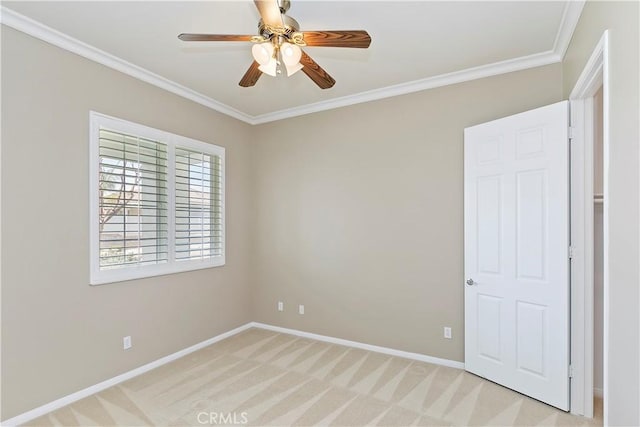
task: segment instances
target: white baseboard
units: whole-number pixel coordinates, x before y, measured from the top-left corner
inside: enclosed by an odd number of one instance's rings
[[[357,342],[344,339],[327,336],[276,326],[266,324],[258,322],[252,322],[250,325],[257,328],[294,335],[340,345],[357,348],[379,353],[440,365],[455,368],[464,369],[464,363],[452,360],[435,357],[417,353],[410,352],[384,347]]]
[[[206,340],[184,349],[124,373],[61,398],[26,412],[4,421],[0,422],[1,426],[15,426],[26,423],[34,419],[67,405],[86,397],[94,394],[132,378],[173,361],[217,342],[239,333],[252,327],[252,323],[248,323],[239,327]]]
[[[244,325],[149,363],[104,381],[68,395],[1,422],[0,425],[9,427],[23,424],[79,400],[99,392],[180,358],[203,348],[253,327],[308,338],[331,343],[405,358],[455,368],[464,369],[464,363],[447,359],[440,358],[373,345],[322,335],[256,322],[251,322]]]

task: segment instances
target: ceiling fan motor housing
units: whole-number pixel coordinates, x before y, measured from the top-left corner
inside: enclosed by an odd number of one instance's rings
[[[264,24],[263,20],[260,20],[258,26],[258,33],[266,39],[271,39],[274,35],[283,36],[290,38],[293,33],[299,32],[300,25],[296,20],[286,15],[282,15],[283,26],[279,28],[274,27]]]

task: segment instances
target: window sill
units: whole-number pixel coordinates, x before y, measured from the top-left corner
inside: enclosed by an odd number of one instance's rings
[[[92,271],[89,284],[93,286],[127,281],[179,273],[204,269],[225,266],[225,256],[203,260],[174,261],[170,264],[162,264],[139,267],[131,267],[124,269],[104,270]]]

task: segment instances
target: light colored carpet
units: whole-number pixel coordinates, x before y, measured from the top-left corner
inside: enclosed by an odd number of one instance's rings
[[[460,370],[258,329],[251,329],[171,363],[51,413],[34,421],[28,425],[99,426],[127,426],[150,425],[166,426],[237,425],[303,426],[320,425],[354,426],[369,425],[389,426],[492,425],[502,426],[519,425],[571,426],[602,425],[601,411],[594,420],[576,417]]]

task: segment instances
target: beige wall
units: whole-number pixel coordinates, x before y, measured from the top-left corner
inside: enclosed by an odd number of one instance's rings
[[[610,30],[610,107],[609,195],[609,312],[610,318],[608,330],[609,340],[608,367],[609,379],[604,385],[608,392],[608,400],[605,404],[605,415],[611,425],[640,425],[640,377],[640,362],[638,305],[640,276],[639,271],[639,196],[640,192],[639,181],[639,89],[639,2],[587,2],[563,63],[564,96],[568,97],[578,77],[595,46],[606,29]]]
[[[561,66],[557,64],[286,120],[255,127],[252,169],[256,175],[254,232],[253,313],[256,321],[459,361],[463,360],[463,128],[561,100]],[[443,340],[443,326],[453,327],[453,340]],[[276,311],[277,300],[285,301],[285,312]],[[297,314],[297,304],[305,304],[306,314]]]
[[[250,186],[248,125],[2,26],[2,397],[2,418],[6,419],[204,340],[250,321],[248,271]],[[227,266],[218,268],[94,287],[89,286],[88,120],[89,109],[226,147],[227,173]],[[133,337],[133,349],[122,351],[122,338],[125,334]]]

